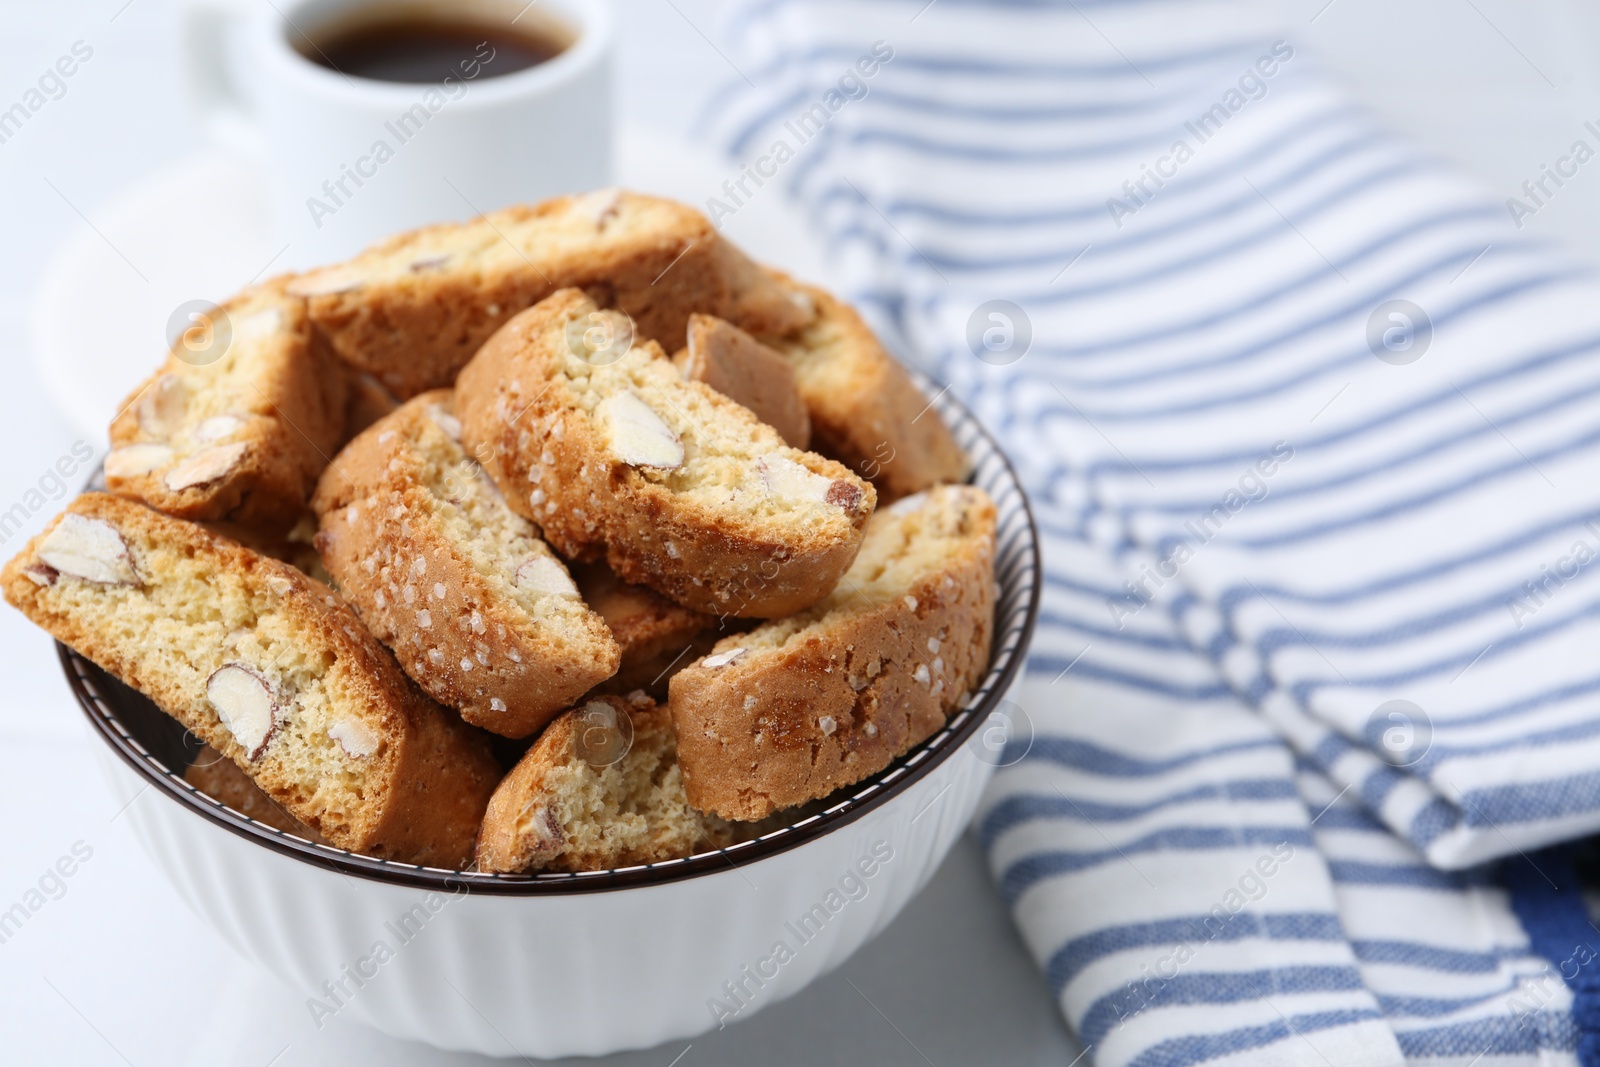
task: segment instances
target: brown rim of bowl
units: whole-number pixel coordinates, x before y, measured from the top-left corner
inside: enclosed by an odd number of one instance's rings
[[[801,846],[878,808],[914,785],[971,739],[1004,698],[1022,668],[1039,611],[1042,571],[1037,528],[1026,494],[1011,463],[986,429],[946,389],[936,393],[926,375],[910,372],[974,463],[972,481],[990,491],[999,512],[996,539],[996,630],[988,671],[965,708],[952,715],[941,729],[875,775],[835,792],[826,808],[761,837],[680,859],[614,869],[572,873],[493,874],[428,867],[370,857],[309,841],[251,819],[194,788],[135,738],[119,718],[120,684],[72,649],[58,643],[59,657],[71,689],[94,729],[147,784],[214,824],[272,850],[315,866],[392,885],[435,890],[526,896],[596,892],[669,883],[739,867]]]

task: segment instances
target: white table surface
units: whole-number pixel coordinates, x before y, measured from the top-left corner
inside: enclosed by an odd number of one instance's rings
[[[91,766],[87,738],[45,636],[0,607],[0,827],[0,911],[11,905],[76,841],[94,850],[57,898],[0,947],[0,1059],[9,1064],[442,1064],[468,1061],[337,1021],[316,1031],[300,997],[235,955],[180,904],[140,850]],[[93,223],[97,209],[130,183],[200,146],[180,93],[172,0],[0,1],[0,106],[7,106],[77,39],[93,45],[95,57],[19,135],[0,145],[0,356],[6,371],[0,413],[0,511],[19,501],[81,433],[49,402],[31,356],[27,311],[41,269],[62,241]],[[902,918],[836,973],[745,1023],[682,1044],[593,1062],[627,1064],[1070,1064],[1078,1054],[992,887],[975,844],[965,839]],[[1411,0],[1295,0],[1296,42],[1319,51],[1387,121],[1461,163],[1501,200],[1568,148],[1588,118],[1600,121],[1600,17],[1578,0]],[[700,98],[729,71],[698,33],[714,26],[715,0],[618,0],[623,16],[620,106],[626,121],[685,137]],[[1532,231],[1590,249],[1600,243],[1600,174],[1585,172],[1527,224]],[[53,501],[33,516],[29,535],[60,505]],[[8,556],[23,534],[0,544]]]

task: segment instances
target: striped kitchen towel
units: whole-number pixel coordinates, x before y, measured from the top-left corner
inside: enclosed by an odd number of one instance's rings
[[[1576,258],[1519,234],[1505,205],[1387,132],[1317,71],[1301,31],[1234,4],[1156,0],[745,0],[730,8],[721,40],[734,74],[705,121],[731,158],[731,179],[702,205],[720,223],[755,197],[793,198],[834,250],[835,277],[898,352],[946,383],[1001,436],[1029,487],[1045,542],[1045,601],[1014,736],[978,823],[999,887],[1078,1036],[1097,1063],[1600,1063],[1600,935],[1588,921],[1570,842],[1600,829],[1600,630],[1600,477],[1600,280]]]

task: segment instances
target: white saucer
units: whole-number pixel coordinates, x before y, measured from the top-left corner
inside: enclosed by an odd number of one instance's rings
[[[252,280],[275,273],[283,244],[272,231],[269,195],[261,168],[237,157],[208,149],[176,161],[115,197],[94,212],[94,227],[84,226],[63,244],[45,269],[36,296],[32,325],[34,354],[51,396],[80,431],[100,441],[120,401],[158,366],[165,353],[167,321],[178,305],[196,298],[219,302]],[[733,172],[705,150],[645,130],[623,126],[618,135],[617,184],[701,206]],[[725,233],[751,255],[807,280],[825,277],[824,251],[789,202],[774,188],[726,220]]]

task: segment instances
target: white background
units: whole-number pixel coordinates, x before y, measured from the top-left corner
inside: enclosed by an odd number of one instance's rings
[[[235,1064],[458,1063],[470,1060],[399,1042],[337,1019],[318,1032],[298,995],[238,958],[183,908],[144,857],[102,786],[48,640],[8,608],[0,608],[0,827],[0,911],[15,901],[78,840],[94,850],[61,899],[50,902],[0,949],[0,1058],[9,1064]],[[0,151],[0,357],[6,364],[0,414],[0,511],[19,499],[79,436],[46,398],[28,335],[36,281],[63,240],[89,226],[112,195],[200,145],[183,98],[172,0],[0,1],[0,108],[11,105],[77,39],[91,43],[95,58]],[[1067,1064],[1077,1055],[969,840],[962,842],[925,894],[874,944],[794,1000],[720,1033],[610,1062],[646,1064]],[[1319,52],[1386,121],[1460,164],[1502,201],[1583,136],[1585,119],[1600,123],[1600,14],[1574,0],[1333,0],[1286,4],[1297,42]],[[700,34],[716,32],[713,0],[617,0],[621,10],[620,105],[624,120],[666,136],[689,137],[701,101],[734,74]],[[1600,163],[1597,159],[1527,221],[1528,230],[1588,251],[1600,243]],[[153,365],[160,340],[127,358]],[[174,232],[173,241],[204,242],[206,234]]]

